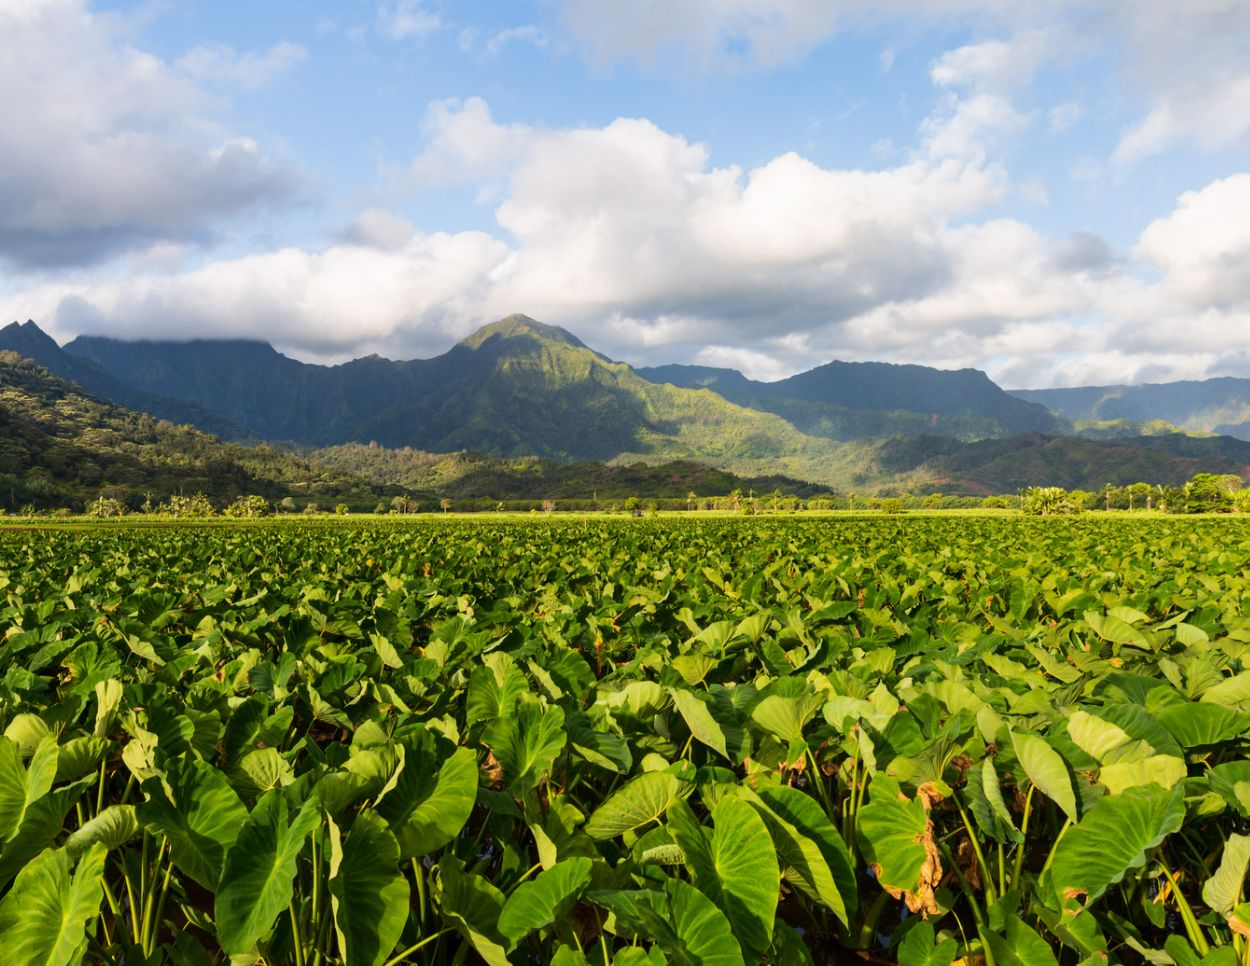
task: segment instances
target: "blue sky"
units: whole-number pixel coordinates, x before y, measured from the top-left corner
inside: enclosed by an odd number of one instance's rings
[[[128,337],[260,336],[299,358],[331,362],[374,351],[395,357],[434,355],[490,319],[518,310],[568,327],[601,351],[636,364],[677,361],[738,366],[756,377],[775,378],[836,357],[979,367],[1012,387],[1250,375],[1250,9],[1234,0],[1100,0],[1023,5],[996,0],[766,0],[455,2],[451,0],[218,0],[0,0],[0,38],[13,54],[0,69],[0,196],[0,305],[11,318],[34,318],[60,339],[86,331]]]

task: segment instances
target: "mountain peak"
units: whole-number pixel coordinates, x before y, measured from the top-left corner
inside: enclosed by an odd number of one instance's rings
[[[24,323],[14,321],[0,330],[0,347],[20,352],[30,358],[29,352],[22,352],[23,349],[48,350],[59,350],[57,343],[49,336],[31,319]]]
[[[584,344],[575,336],[563,328],[542,323],[524,314],[515,313],[481,327],[462,341],[461,345],[474,349],[479,348],[489,340],[496,336],[503,339],[526,338],[559,343],[579,348],[585,348]]]

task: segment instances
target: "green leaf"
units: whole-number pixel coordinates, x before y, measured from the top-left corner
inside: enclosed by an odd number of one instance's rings
[[[1075,792],[1071,775],[1062,757],[1042,737],[1022,732],[1011,732],[1013,746],[1016,756],[1032,784],[1058,805],[1067,817],[1075,822],[1078,818]]]
[[[921,920],[911,927],[899,945],[898,962],[910,966],[949,966],[954,960],[959,945],[953,937],[936,942],[934,926],[929,922]]]
[[[771,943],[781,875],[770,835],[761,817],[751,805],[741,799],[723,798],[713,810],[714,831],[709,838],[688,805],[680,799],[673,802],[668,811],[670,832],[683,851],[692,873],[695,886],[724,912],[743,947],[755,957],[763,955]]]
[[[1250,836],[1231,833],[1225,843],[1219,867],[1203,886],[1202,897],[1207,906],[1224,917],[1228,917],[1241,902],[1244,882],[1250,860]]]
[[[1126,873],[1145,864],[1148,852],[1160,844],[1167,835],[1179,829],[1184,817],[1183,784],[1168,791],[1155,784],[1131,788],[1118,795],[1107,796],[1097,802],[1079,823],[1069,828],[1055,847],[1051,871],[1052,883],[1061,903],[1084,894],[1087,904],[1095,902],[1109,887],[1122,880]]]
[[[873,866],[878,880],[883,887],[904,894],[909,908],[915,911],[933,907],[933,890],[940,875],[928,812],[919,797],[910,800],[903,796],[897,782],[884,773],[876,773],[869,787],[869,800],[858,812],[859,840],[866,860]]]
[[[69,741],[59,747],[58,752],[55,782],[72,781],[97,770],[101,762],[112,747],[112,743],[105,738],[95,737],[80,737]]]
[[[474,669],[470,676],[466,700],[466,724],[470,727],[479,722],[491,722],[511,714],[520,696],[529,690],[525,675],[515,667],[511,656],[501,652],[494,652],[485,657],[482,664]]]
[[[276,919],[291,901],[298,857],[308,835],[319,821],[319,803],[314,799],[307,800],[292,818],[280,790],[273,790],[263,795],[243,825],[234,844],[226,854],[215,901],[214,914],[218,940],[223,950],[231,954],[245,953],[270,931]]]
[[[1189,701],[1170,689],[1161,688],[1150,691],[1145,707],[1176,739],[1181,746],[1186,749],[1218,745],[1244,736],[1250,723],[1250,716],[1215,703],[1205,703]]]
[[[1012,915],[1007,918],[1005,939],[991,932],[987,937],[997,966],[1057,966],[1057,961],[1049,944],[1017,916]]]
[[[681,715],[694,738],[726,758],[731,758],[725,733],[721,726],[714,718],[708,705],[708,701],[695,693],[684,689],[672,688],[669,692],[676,708]]]
[[[857,878],[848,849],[841,836],[818,803],[810,796],[788,786],[761,786],[757,794],[772,816],[785,822],[800,837],[799,853],[808,872],[815,875],[810,884],[815,887],[816,897],[830,908],[848,928],[857,908]],[[814,862],[807,842],[815,845],[824,867]],[[771,826],[768,815],[764,815],[765,823]]]
[[[338,826],[329,822],[331,853],[329,887],[338,946],[346,966],[378,966],[387,959],[400,939],[409,914],[410,890],[407,880],[399,870],[399,845],[383,819],[374,812],[366,810],[358,814],[345,840],[341,842]]]
[[[120,847],[137,835],[140,829],[134,805],[110,805],[70,835],[65,844],[66,849],[71,859],[76,859],[91,846],[98,843],[110,850]]]
[[[1135,761],[1105,765],[1099,772],[1099,780],[1114,795],[1132,787],[1154,783],[1169,789],[1187,777],[1187,767],[1183,759],[1167,755],[1156,755]]]
[[[478,769],[476,757],[470,749],[460,747],[435,772],[419,755],[409,752],[406,756],[393,788],[378,802],[377,811],[386,820],[399,843],[401,858],[410,858],[434,852],[453,840],[468,820],[476,800],[478,788]]]
[[[69,855],[64,849],[44,851],[19,873],[11,890],[0,904],[0,961],[9,964],[43,964],[47,966],[68,966],[81,963],[88,943],[87,928],[98,915],[103,897],[103,872],[107,849],[98,844],[90,847],[79,861],[71,877]]]
[[[669,771],[657,771],[642,774],[617,790],[596,810],[585,826],[585,831],[594,839],[609,839],[628,831],[658,820],[681,790],[681,781]]]
[[[496,720],[484,732],[482,740],[491,750],[502,767],[504,779],[510,789],[523,791],[534,787],[549,770],[566,743],[563,711],[557,706],[543,708],[535,702],[519,704],[512,716]]]
[[[679,961],[704,966],[743,966],[742,952],[727,919],[714,903],[695,888],[677,879],[670,879],[665,884],[665,892],[669,900],[672,927],[681,946],[670,951]]]
[[[508,898],[498,920],[498,930],[509,940],[510,946],[514,946],[530,933],[545,928],[564,916],[590,881],[593,862],[590,858],[580,857],[560,861],[553,867],[540,873],[534,880],[522,883]]]
[[[457,928],[489,966],[509,966],[506,948],[507,940],[499,930],[498,925],[505,903],[501,892],[480,875],[464,872],[455,857],[448,855],[438,865],[441,883],[440,906],[443,913]]]
[[[7,737],[0,737],[0,842],[6,841],[16,833],[28,808],[51,789],[56,775],[58,752],[54,736],[46,735],[38,743],[27,766],[23,766],[18,743]]]
[[[234,844],[248,816],[247,810],[223,774],[206,763],[197,761],[169,776],[168,781],[175,798],[171,801],[159,780],[149,780],[143,786],[150,799],[136,807],[135,814],[141,825],[163,833],[169,839],[172,862],[177,868],[210,892],[216,890],[227,850]]]

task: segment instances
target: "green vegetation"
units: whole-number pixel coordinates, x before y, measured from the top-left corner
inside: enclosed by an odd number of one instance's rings
[[[74,386],[10,352],[0,352],[0,508],[13,513],[22,507],[83,509],[100,516],[114,515],[117,508],[135,510],[145,503],[154,505],[201,492],[220,507],[249,493],[271,500],[289,497],[307,500],[345,498],[365,509],[399,488],[363,482],[349,474],[333,471],[267,446],[228,445],[187,426],[179,426],[93,399]]]
[[[1250,526],[1237,517],[1182,519],[1166,516],[600,519],[525,518],[485,523],[438,516],[380,523],[268,521],[216,526],[0,528],[0,614],[5,658],[0,690],[0,962],[442,963],[825,963],[864,954],[883,963],[1005,963],[1250,962],[1245,877],[1250,857],[1250,618],[1245,615]]]

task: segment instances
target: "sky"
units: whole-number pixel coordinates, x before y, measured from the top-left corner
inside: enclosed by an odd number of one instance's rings
[[[638,365],[678,362],[737,367],[754,378],[777,379],[835,358],[980,368],[1011,389],[1250,375],[1250,4],[1242,0],[469,0],[0,0],[0,319],[33,319],[60,341],[85,333],[127,338],[256,337],[306,361],[332,363],[375,352],[395,359],[437,355],[484,323],[517,311],[569,329],[601,353]]]

